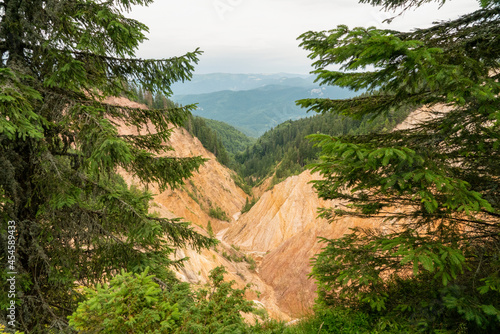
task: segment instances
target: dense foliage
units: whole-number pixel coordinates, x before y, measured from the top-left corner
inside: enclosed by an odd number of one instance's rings
[[[276,171],[277,182],[289,176],[302,172],[307,164],[316,160],[320,150],[305,137],[312,134],[321,133],[332,135],[341,135],[367,133],[390,130],[407,116],[411,109],[401,108],[386,117],[380,117],[372,119],[368,115],[361,120],[355,120],[334,114],[318,115],[294,121],[287,121],[268,131],[258,139],[256,143],[250,146],[243,152],[236,154],[235,158],[238,164],[237,169],[243,177],[250,181],[257,182]]]
[[[332,31],[308,32],[301,36],[303,47],[310,51],[319,81],[324,84],[366,90],[367,95],[345,100],[311,99],[298,101],[301,105],[317,112],[342,114],[359,119],[368,114],[386,114],[402,105],[425,106],[431,117],[414,128],[387,133],[337,137],[318,135],[313,137],[322,151],[321,161],[312,167],[326,178],[314,184],[321,198],[340,200],[337,206],[323,210],[322,215],[335,223],[335,218],[345,215],[363,218],[377,216],[385,218],[385,225],[377,229],[357,229],[337,240],[325,240],[325,250],[315,258],[313,273],[319,284],[319,302],[324,305],[344,305],[394,320],[405,319],[414,331],[460,331],[497,333],[500,327],[500,163],[500,82],[500,1],[481,1],[482,9],[454,20],[436,23],[433,27],[406,32],[339,26]],[[427,1],[398,0],[362,0],[390,8],[417,6]],[[327,69],[331,64],[341,65],[340,72]]]
[[[247,136],[243,133],[232,126],[220,121],[203,118],[206,125],[216,133],[219,139],[229,153],[234,154],[238,153],[245,150],[249,146],[255,142],[255,139]]]
[[[107,284],[86,290],[88,295],[87,300],[79,305],[77,310],[70,318],[70,325],[75,329],[84,333],[191,333],[195,334],[226,333],[251,333],[251,326],[245,324],[241,313],[248,313],[255,310],[254,303],[243,298],[248,286],[241,289],[233,289],[234,282],[224,282],[225,270],[221,267],[217,267],[210,272],[210,282],[196,291],[192,291],[188,283],[180,283],[173,279],[166,282],[157,282],[155,276],[149,275],[147,270],[141,274],[122,273],[116,276]]]
[[[79,305],[77,310],[69,317],[72,328],[83,333],[189,333],[209,334],[213,333],[284,334],[334,333],[352,334],[373,333],[374,328],[383,333],[401,333],[412,329],[405,324],[378,318],[372,315],[343,308],[333,309],[317,308],[314,315],[307,317],[292,325],[286,325],[262,315],[265,311],[259,308],[252,302],[245,299],[245,294],[249,286],[239,289],[233,288],[234,282],[224,282],[225,270],[220,266],[211,271],[208,283],[194,292],[187,283],[181,283],[172,278],[163,282],[146,271],[141,274],[122,273],[114,277],[109,283],[86,289],[87,300]],[[242,313],[247,313],[248,318],[260,319],[260,322],[244,321]],[[243,261],[243,259],[231,259],[235,261]]]
[[[111,105],[104,99],[113,96],[133,96],[126,81],[132,81],[147,91],[168,96],[172,82],[189,78],[200,53],[196,50],[181,57],[157,60],[134,59],[134,53],[148,27],[123,15],[133,5],[148,5],[150,0],[87,1],[5,0],[0,3],[0,203],[1,213],[0,262],[6,264],[9,256],[9,272],[16,272],[16,327],[36,333],[67,328],[67,315],[72,313],[82,296],[76,284],[88,285],[105,280],[122,268],[138,273],[148,266],[160,277],[167,275],[165,268],[173,263],[168,257],[174,249],[189,244],[197,248],[213,245],[214,241],[195,232],[188,224],[175,219],[161,219],[149,213],[151,194],[126,185],[116,173],[118,167],[133,174],[144,184],[157,183],[160,189],[177,186],[204,162],[200,157],[179,159],[163,154],[171,148],[165,145],[171,132],[171,126],[181,126],[194,106],[151,110]],[[3,266],[0,287],[1,321],[6,323],[6,306],[13,298],[7,296],[6,278],[11,276]],[[136,132],[121,134],[119,129],[123,124]],[[8,221],[15,221],[15,231],[8,233]],[[16,247],[8,249],[8,236]]]
[[[222,164],[227,166],[231,166],[232,159],[225,146],[223,142],[218,138],[218,133],[208,126],[205,119],[198,117],[191,116],[187,121],[185,126],[189,133],[194,136],[198,138],[204,147],[215,155],[218,161]]]

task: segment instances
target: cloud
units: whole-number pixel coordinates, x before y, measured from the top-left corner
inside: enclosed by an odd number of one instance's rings
[[[145,58],[163,58],[181,54],[199,47],[205,51],[197,71],[205,73],[214,72],[238,72],[243,73],[258,72],[262,73],[299,71],[306,74],[310,69],[310,61],[307,57],[307,53],[299,49],[296,37],[309,30],[326,30],[334,28],[339,24],[346,24],[350,26],[373,26],[398,30],[409,30],[414,27],[426,27],[436,20],[452,18],[472,11],[478,8],[477,4],[469,0],[457,0],[438,11],[438,4],[431,4],[417,10],[411,10],[396,18],[390,26],[383,23],[384,19],[396,15],[365,4],[359,4],[353,0],[175,0],[158,0],[147,8],[135,8],[129,15],[150,26],[149,40],[141,46],[137,56]]]

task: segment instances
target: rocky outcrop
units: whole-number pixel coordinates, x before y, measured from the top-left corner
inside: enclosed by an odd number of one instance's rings
[[[183,157],[201,156],[207,160],[180,189],[170,189],[161,192],[154,184],[148,185],[148,189],[155,194],[152,210],[157,212],[161,217],[170,218],[180,217],[193,223],[196,230],[200,233],[208,234],[207,227],[209,222],[214,234],[221,236],[227,228],[234,224],[248,197],[243,190],[236,185],[233,179],[234,172],[218,163],[214,155],[205,149],[197,138],[192,137],[186,130],[175,128],[172,133],[169,144],[175,150],[164,154],[170,156]],[[267,310],[268,314],[274,318],[287,320],[291,318],[279,309],[273,289],[261,279],[257,273],[257,264],[253,264],[253,255],[242,252],[227,242],[221,241],[215,249],[209,249],[197,252],[190,248],[177,250],[175,258],[188,258],[183,267],[177,271],[177,276],[182,280],[197,285],[207,283],[210,270],[218,266],[224,266],[228,272],[225,279],[235,281],[237,287],[241,288],[250,283],[252,289],[247,294],[247,298],[256,301]],[[123,98],[107,99],[108,103],[132,107],[146,107]],[[118,171],[128,184],[142,186],[134,176],[124,170]],[[228,221],[214,218],[209,215],[211,209],[218,208],[227,215]],[[136,134],[135,129],[123,125],[120,129],[120,134]]]
[[[268,285],[272,287],[278,307],[284,312],[294,317],[298,317],[310,311],[316,297],[316,286],[314,280],[308,277],[311,271],[311,258],[318,254],[323,246],[319,241],[320,237],[331,239],[340,237],[355,227],[370,228],[378,228],[385,224],[382,219],[358,219],[350,217],[344,217],[331,224],[324,219],[317,218],[317,208],[335,206],[341,203],[333,201],[327,201],[319,199],[312,186],[311,181],[319,179],[319,175],[311,175],[308,170],[299,175],[291,177],[264,193],[255,205],[225,232],[223,240],[228,243],[238,246],[247,251],[255,251],[264,253],[258,269],[259,277]]]
[[[249,293],[247,297],[262,304],[273,318],[289,320],[290,316],[297,317],[309,312],[316,296],[315,282],[308,277],[311,271],[311,259],[320,252],[323,245],[317,241],[319,237],[338,238],[354,227],[388,227],[390,223],[377,218],[367,220],[345,217],[332,224],[317,218],[317,209],[341,204],[336,202],[320,200],[312,187],[311,181],[319,179],[319,175],[312,175],[307,171],[291,177],[269,189],[270,179],[253,192],[261,199],[245,214],[239,213],[248,196],[233,181],[234,172],[219,164],[211,153],[204,149],[199,141],[191,136],[183,129],[174,129],[170,141],[176,157],[200,156],[209,159],[181,189],[160,192],[152,185],[150,189],[157,194],[154,199],[155,209],[163,217],[181,217],[192,222],[201,233],[206,233],[208,221],[220,243],[216,248],[198,253],[190,249],[179,250],[177,256],[190,258],[178,274],[181,279],[197,285],[207,282],[209,271],[219,265],[225,266],[229,272],[226,279],[235,281],[240,288],[249,283],[261,294]],[[401,128],[407,128],[433,115],[427,109],[411,115]],[[220,208],[228,217],[227,222],[209,216],[210,208]],[[129,184],[135,183],[134,177],[122,170],[123,176]],[[132,103],[121,100],[115,103],[122,104]],[[124,132],[132,130],[123,127]]]
[[[229,241],[248,251],[268,252],[278,247],[283,243],[293,237],[315,227],[319,222],[317,218],[317,208],[330,205],[327,201],[320,200],[314,191],[310,182],[318,178],[306,171],[299,175],[290,177],[264,193],[250,211],[240,217],[236,223],[232,224],[224,236],[224,240]]]

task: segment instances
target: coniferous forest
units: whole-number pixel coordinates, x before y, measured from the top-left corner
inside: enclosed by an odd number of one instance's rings
[[[0,259],[2,266],[0,289],[0,333],[496,333],[500,332],[500,0],[480,0],[481,9],[453,20],[437,22],[431,27],[407,32],[340,25],[328,31],[308,31],[299,36],[300,47],[308,51],[318,82],[363,93],[348,99],[313,98],[296,100],[296,104],[310,111],[311,117],[282,123],[258,138],[249,138],[227,125],[193,116],[196,105],[178,105],[169,100],[172,83],[189,80],[203,52],[197,49],[166,59],[141,59],[135,55],[149,28],[126,15],[133,5],[149,5],[153,0],[86,1],[6,0],[0,1]],[[321,209],[319,215],[335,225],[338,217],[365,218],[382,217],[392,228],[357,228],[337,239],[320,239],[323,248],[312,260],[311,276],[318,284],[316,304],[308,315],[292,325],[262,316],[258,322],[245,321],[243,314],[263,314],[263,310],[245,297],[251,287],[238,288],[223,279],[227,270],[218,266],[210,272],[208,283],[196,286],[180,281],[173,272],[188,260],[171,256],[186,246],[198,251],[218,246],[213,233],[203,234],[181,218],[162,218],[150,211],[153,194],[147,189],[127,185],[117,170],[131,172],[143,185],[155,184],[159,190],[180,189],[206,161],[203,157],[175,158],[165,154],[174,127],[185,127],[223,164],[234,170],[251,187],[270,176],[276,183],[307,168],[323,176],[313,184],[319,198],[348,204]],[[385,9],[410,10],[433,0],[359,0]],[[397,130],[393,127],[422,105],[433,116],[414,127]],[[108,102],[109,97],[123,97],[146,104],[149,108],[121,107]],[[133,129],[132,133],[121,133],[121,125]],[[245,211],[255,203],[247,200]]]
[[[281,181],[287,177],[304,171],[306,165],[315,161],[320,151],[307,136],[319,133],[331,135],[351,135],[390,131],[397,124],[401,123],[413,109],[408,106],[404,106],[383,117],[373,117],[376,115],[367,115],[358,120],[335,114],[314,115],[294,121],[287,121],[266,132],[257,139],[251,138],[226,123],[191,115],[184,126],[191,134],[199,139],[205,148],[214,154],[219,162],[238,172],[243,179],[250,185],[255,185],[266,177],[275,174],[276,182]],[[163,101],[156,106],[179,106],[165,97],[160,95],[153,98],[149,92],[144,93],[135,88],[138,97],[136,101],[153,108],[155,101]]]

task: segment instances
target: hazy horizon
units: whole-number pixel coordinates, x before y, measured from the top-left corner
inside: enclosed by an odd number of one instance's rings
[[[158,0],[148,7],[134,7],[129,16],[142,22],[150,28],[147,41],[140,46],[136,56],[143,58],[167,58],[181,55],[199,48],[204,52],[195,68],[195,74],[224,73],[242,74],[261,73],[294,73],[307,75],[312,69],[312,60],[307,58],[308,52],[299,47],[298,36],[308,31],[331,30],[341,23],[352,27],[359,26],[383,28],[406,31],[416,28],[424,28],[430,26],[433,21],[452,19],[480,8],[475,0],[458,0],[447,2],[439,10],[439,4],[435,3],[426,4],[415,10],[409,10],[399,15],[401,11],[385,12],[375,7],[352,0],[187,0],[181,2],[170,0]],[[390,25],[383,20],[396,16]]]

